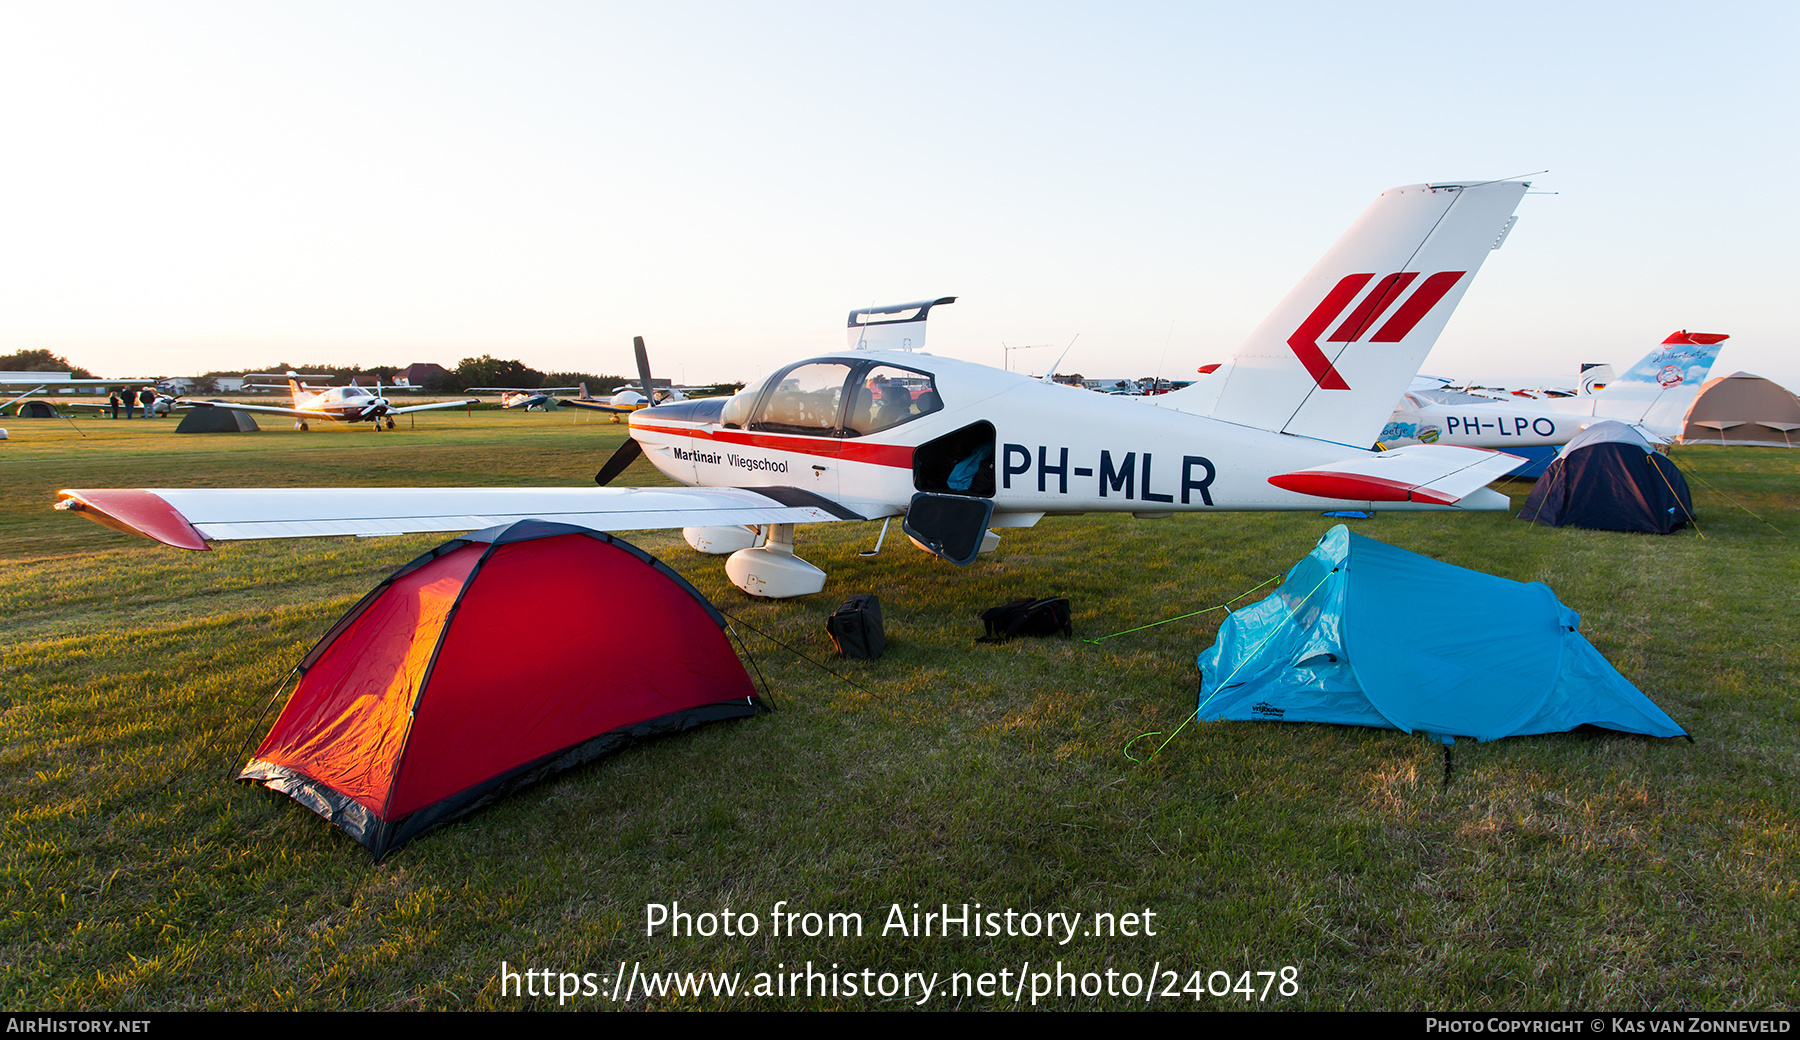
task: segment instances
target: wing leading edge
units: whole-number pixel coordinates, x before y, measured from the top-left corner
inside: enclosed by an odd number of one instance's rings
[[[178,548],[205,550],[211,541],[350,535],[370,536],[471,531],[529,518],[560,522],[605,532],[701,526],[732,526],[861,520],[865,517],[832,500],[795,488],[570,488],[247,489],[68,489],[60,491],[57,508],[76,512],[114,529],[139,534]]]

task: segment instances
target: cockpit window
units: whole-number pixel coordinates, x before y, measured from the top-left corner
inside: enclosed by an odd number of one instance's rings
[[[778,377],[779,383],[771,390],[749,425],[750,430],[794,434],[831,435],[837,431],[843,397],[844,385],[849,376],[851,365],[840,362],[811,362],[789,369]]]
[[[748,423],[751,412],[767,380],[765,377],[756,380],[745,387],[732,397],[724,404],[720,419],[721,424],[730,428],[742,428]]]
[[[820,436],[857,437],[877,433],[944,408],[931,374],[895,366],[843,360],[820,360],[800,363],[746,387],[723,405],[719,420],[724,427],[766,432]]]
[[[943,406],[932,377],[924,373],[883,365],[879,365],[863,373],[854,389],[846,422],[846,436],[860,436],[880,432],[923,415],[941,410]]]

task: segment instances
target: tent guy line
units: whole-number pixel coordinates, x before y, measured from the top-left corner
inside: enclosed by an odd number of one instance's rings
[[[1229,610],[1231,605],[1270,584],[1281,579],[1283,575],[1278,573],[1246,591],[1222,603],[1136,627],[1091,639],[1081,639],[1084,643],[1096,644],[1102,641],[1144,630],[1150,628],[1221,609]]]

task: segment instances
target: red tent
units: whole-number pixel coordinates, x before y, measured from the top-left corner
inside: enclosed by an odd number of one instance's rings
[[[604,533],[530,519],[464,536],[419,557],[385,580],[337,622],[300,664],[298,684],[277,721],[239,777],[287,794],[343,828],[380,859],[406,841],[538,780],[650,737],[765,710],[728,640],[722,615],[679,575],[643,551]]]

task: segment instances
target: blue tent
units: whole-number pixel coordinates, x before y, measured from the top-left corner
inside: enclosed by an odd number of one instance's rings
[[[1342,525],[1332,528],[1268,598],[1232,614],[1221,627],[1215,644],[1198,658],[1202,680],[1196,717],[1200,720],[1304,721],[1387,728],[1480,739],[1567,731],[1583,724],[1658,737],[1687,736],[1673,720],[1619,674],[1578,631],[1579,617],[1541,583],[1524,584],[1439,562],[1350,532]]]

